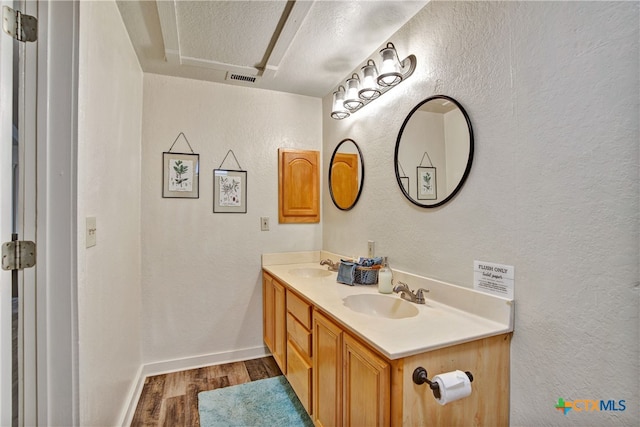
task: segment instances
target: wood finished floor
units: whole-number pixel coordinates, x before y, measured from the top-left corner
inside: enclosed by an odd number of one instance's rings
[[[282,375],[272,356],[257,359],[200,368],[155,376],[147,377],[130,427],[158,427],[162,426],[173,427],[199,427],[198,402],[197,396],[200,392]]]

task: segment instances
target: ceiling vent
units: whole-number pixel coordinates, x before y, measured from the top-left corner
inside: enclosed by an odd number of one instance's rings
[[[255,83],[259,77],[253,76],[242,75],[240,74],[228,72],[226,78],[226,80],[228,80],[247,83]]]

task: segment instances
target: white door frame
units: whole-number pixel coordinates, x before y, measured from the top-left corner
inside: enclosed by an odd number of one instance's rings
[[[0,101],[0,136],[1,140],[0,147],[0,235],[1,243],[11,239],[12,227],[11,219],[12,201],[12,144],[13,124],[12,120],[13,78],[13,40],[8,36],[0,35]],[[12,350],[11,345],[6,345],[12,341],[12,308],[10,303],[7,307],[7,301],[11,301],[12,289],[12,274],[8,271],[0,270],[0,391],[0,426],[11,425],[12,421]],[[8,5],[6,1],[1,1],[0,6]]]
[[[56,425],[75,426],[79,425],[77,293],[77,167],[77,108],[79,1],[50,1],[38,0],[39,19],[38,64],[37,135],[38,193],[37,197],[38,217],[37,221],[38,257],[36,266],[37,282],[37,361],[38,377],[37,386],[38,426]]]
[[[37,195],[36,176],[37,167],[36,160],[37,134],[36,112],[37,106],[37,60],[38,42],[19,43],[20,55],[19,77],[21,93],[19,97],[19,177],[19,215],[17,226],[20,240],[33,241],[37,244],[36,215],[37,211],[36,200]],[[25,426],[37,425],[37,421],[36,316],[36,298],[37,286],[35,268],[18,271],[18,283],[20,299],[20,329],[19,339],[23,340],[19,348],[19,358],[22,365],[20,387],[19,418]],[[22,12],[38,18],[37,1],[27,0],[21,6]]]
[[[36,238],[38,244],[35,274],[38,278],[36,292],[37,304],[36,329],[37,400],[25,403],[25,418],[30,424],[37,418],[37,425],[57,425],[76,426],[79,422],[76,252],[77,241],[76,189],[77,105],[79,1],[51,1],[37,0],[30,5],[37,5],[38,13],[37,72],[36,131],[37,195],[35,201],[38,210]],[[0,425],[11,425],[12,407],[11,372],[11,347],[3,344],[11,340],[11,307],[0,305],[0,339],[3,343],[0,351]],[[10,211],[12,182],[11,167],[4,167],[12,162],[11,144],[0,144],[0,208],[0,232],[3,240],[11,235],[11,216],[5,214]],[[0,37],[0,95],[3,100],[12,99],[13,41],[8,37]],[[12,126],[12,108],[1,107],[0,112],[0,129],[11,138]],[[0,291],[3,301],[11,300],[11,272],[0,271]]]

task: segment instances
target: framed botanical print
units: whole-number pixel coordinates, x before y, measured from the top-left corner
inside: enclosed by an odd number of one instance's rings
[[[247,172],[243,170],[238,170],[214,169],[213,196],[213,213],[247,213]]]
[[[433,200],[437,199],[436,174],[436,167],[427,167],[417,166],[417,198],[420,200]]]
[[[162,198],[199,198],[199,154],[194,154],[167,152],[163,152],[163,175]]]

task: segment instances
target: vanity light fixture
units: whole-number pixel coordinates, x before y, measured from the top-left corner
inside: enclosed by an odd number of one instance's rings
[[[386,47],[380,51],[382,58],[381,72],[377,80],[379,85],[383,87],[391,87],[400,83],[403,79],[402,73],[400,71],[401,68],[398,56],[394,46],[392,43],[388,43]]]
[[[381,92],[378,87],[377,78],[378,80],[378,75],[377,68],[373,60],[369,59],[366,65],[362,67],[363,78],[362,87],[359,92],[359,97],[365,100],[372,100],[380,96]]]
[[[354,111],[360,108],[364,105],[362,101],[359,96],[360,86],[360,80],[358,74],[354,73],[351,78],[346,80],[346,98],[344,101],[344,107],[350,111]]]
[[[362,68],[362,82],[357,72],[345,81],[346,89],[341,84],[333,94],[333,103],[331,117],[338,120],[346,118],[400,83],[414,72],[416,65],[416,55],[410,55],[402,61],[400,61],[393,43],[389,42],[380,52],[382,59],[382,65],[379,75],[375,62],[370,58]]]
[[[334,119],[340,120],[349,117],[350,113],[345,107],[345,90],[343,86],[339,86],[337,90],[333,94],[333,104],[331,116]]]

